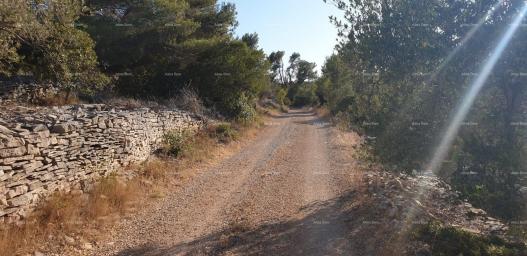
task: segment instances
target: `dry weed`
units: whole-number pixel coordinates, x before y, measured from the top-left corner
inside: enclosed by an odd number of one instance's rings
[[[61,93],[46,95],[46,96],[35,99],[35,103],[38,105],[45,106],[57,106],[72,105],[79,104],[80,102],[79,98],[74,94],[70,93],[60,92]]]
[[[77,233],[82,233],[86,225],[98,225],[101,218],[114,214],[124,214],[127,209],[136,201],[140,190],[138,183],[133,181],[126,183],[120,181],[114,176],[101,179],[88,194],[77,195],[62,193],[56,193],[40,204],[29,218],[23,224],[17,225],[13,224],[5,226],[0,232],[0,256],[8,256],[30,253],[47,243],[51,243],[55,245],[62,244],[65,236]]]

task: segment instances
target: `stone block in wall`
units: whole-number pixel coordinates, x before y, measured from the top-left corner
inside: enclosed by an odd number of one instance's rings
[[[28,194],[24,194],[7,200],[9,206],[12,207],[18,207],[28,205],[31,203],[32,195]]]
[[[7,200],[6,196],[2,195],[0,195],[0,207],[4,208],[8,206]],[[1,215],[1,209],[0,211],[0,217]]]
[[[30,173],[34,171],[40,167],[42,167],[44,164],[40,161],[32,161],[22,166],[22,168],[26,173]]]
[[[34,191],[43,187],[43,183],[39,180],[36,180],[29,183],[29,191]]]
[[[70,131],[71,129],[71,128],[70,124],[66,123],[58,123],[60,124],[56,124],[51,128],[51,132],[53,133],[64,134]]]
[[[10,135],[12,134],[15,133],[8,128],[2,125],[0,125],[0,134],[3,134]]]
[[[29,187],[25,185],[19,185],[14,187],[13,187],[9,189],[6,195],[7,200],[8,199],[11,199],[23,194],[29,191]]]
[[[17,162],[27,160],[31,160],[35,157],[32,155],[26,155],[18,157],[0,158],[0,165],[11,165]]]
[[[18,146],[20,147],[8,148],[0,148],[0,158],[4,158],[17,157],[22,156],[27,153],[27,150],[25,146]]]
[[[23,146],[25,145],[25,141],[21,138],[15,137],[6,133],[2,133],[0,130],[0,148],[10,148]]]

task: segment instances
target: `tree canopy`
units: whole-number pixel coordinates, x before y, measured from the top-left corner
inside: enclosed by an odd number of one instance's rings
[[[270,66],[264,53],[258,46],[259,37],[255,32],[236,39],[232,32],[237,25],[235,5],[228,3],[220,3],[215,0],[158,0],[130,1],[126,0],[110,1],[95,0],[39,1],[25,1],[3,0],[0,4],[0,73],[5,79],[27,74],[39,82],[48,81],[70,92],[95,95],[108,85],[113,87],[112,93],[108,95],[109,90],[104,91],[106,95],[146,98],[167,99],[178,95],[183,88],[196,91],[208,107],[216,109],[229,117],[236,118],[240,115],[247,116],[254,111],[254,100],[269,87],[268,71]]]
[[[330,2],[344,11],[346,17],[342,20],[332,18],[341,35],[337,54],[327,59],[319,84],[332,111],[342,117],[353,127],[376,139],[370,142],[372,149],[384,164],[392,169],[409,172],[425,168],[455,110],[473,80],[524,2],[488,0],[482,1],[389,1],[335,0]],[[518,213],[525,206],[519,200],[517,188],[522,179],[517,173],[525,167],[526,129],[516,124],[526,119],[526,103],[525,76],[520,75],[525,59],[523,48],[527,34],[524,29],[519,29],[498,62],[465,122],[440,173],[476,204],[508,217]],[[475,26],[479,28],[473,33],[469,33]]]

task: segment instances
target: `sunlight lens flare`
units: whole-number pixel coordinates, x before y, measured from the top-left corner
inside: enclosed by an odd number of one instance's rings
[[[525,4],[517,16],[502,37],[499,43],[485,63],[477,77],[471,85],[469,90],[464,97],[454,116],[444,134],[443,138],[426,170],[428,171],[437,172],[445,158],[456,136],[463,121],[467,115],[476,98],[490,75],[492,70],[508,45],[514,34],[519,27],[527,11],[527,4]]]
[[[440,63],[428,77],[424,83],[424,85],[431,85],[436,78],[460,52],[468,41],[470,41],[479,30],[485,23],[499,8],[503,3],[504,0],[500,0],[487,12],[488,13],[478,20],[478,23],[470,25],[471,29],[465,34],[459,43]],[[412,100],[406,102],[400,109],[397,113],[408,113],[411,107],[413,107],[413,102],[415,102],[415,99],[422,98],[427,91],[427,87],[424,86],[417,89],[414,95]]]
[[[450,148],[454,141],[461,126],[463,121],[469,112],[477,96],[483,87],[491,72],[511,40],[516,31],[520,26],[523,19],[527,11],[527,4],[525,4],[515,18],[510,26],[505,32],[498,43],[496,47],[488,57],[478,75],[471,85],[469,89],[456,110],[454,115],[445,131],[441,141],[428,165],[425,173],[433,176],[437,172],[448,153]],[[405,228],[411,225],[410,221],[415,218],[417,209],[414,207],[410,207],[406,214]],[[423,186],[417,191],[415,200],[418,202],[424,198],[427,192],[427,188]]]
[[[432,82],[435,78],[452,60],[458,53],[462,48],[475,34],[485,23],[489,17],[493,15],[495,11],[499,8],[499,6],[503,4],[503,0],[500,0],[494,5],[484,17],[479,20],[477,24],[474,24],[467,34],[464,37],[452,52],[442,61],[440,65],[430,77],[428,82]]]

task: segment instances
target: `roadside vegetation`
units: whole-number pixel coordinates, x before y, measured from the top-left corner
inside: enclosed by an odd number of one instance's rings
[[[327,58],[320,77],[311,89],[318,97],[320,103],[327,107],[339,127],[356,131],[364,136],[369,155],[388,170],[416,174],[425,172],[453,114],[489,56],[524,5],[524,1],[380,1],[325,0],[343,11],[345,15],[342,20],[332,16],[332,21],[339,29],[340,42],[336,45],[336,53]],[[525,85],[524,45],[527,40],[525,29],[518,29],[500,58],[463,123],[446,158],[436,173],[459,191],[462,198],[509,223],[517,233],[524,234],[526,228],[522,221],[527,216],[526,197],[527,181],[525,177],[527,146],[527,125],[527,91]],[[520,255],[513,245],[451,227],[431,224],[419,233],[432,247],[432,255]],[[514,239],[525,239],[523,234]]]
[[[497,237],[488,237],[476,234],[454,227],[446,226],[437,222],[432,222],[427,225],[421,227],[415,231],[414,235],[416,240],[425,242],[430,244],[432,255],[470,255],[493,256],[508,256],[523,255],[527,250],[526,246],[523,244],[515,244],[507,242]]]
[[[94,228],[102,228],[107,224],[111,222],[110,218],[114,218],[123,215],[132,208],[142,193],[148,191],[147,187],[139,182],[139,178],[125,182],[116,176],[103,177],[87,194],[78,194],[57,192],[41,203],[35,211],[22,223],[8,225],[0,228],[0,256],[17,255],[54,250],[64,245],[90,246],[88,240],[76,240],[80,237],[89,236],[95,237]]]
[[[210,159],[211,149],[238,140],[246,130],[261,123],[259,105],[286,112],[289,107],[322,106],[340,128],[355,130],[364,136],[369,156],[389,170],[413,174],[424,172],[456,108],[488,57],[523,5],[523,0],[502,1],[496,0],[475,1],[443,0],[417,1],[383,1],[323,0],[336,6],[345,13],[344,19],[330,19],[339,29],[339,42],[333,55],[327,58],[321,74],[317,74],[315,63],[302,59],[298,52],[287,57],[282,50],[266,55],[260,47],[257,33],[236,37],[233,32],[237,25],[235,5],[214,0],[105,1],[101,0],[31,1],[0,0],[0,82],[50,84],[59,89],[59,94],[46,96],[32,103],[48,106],[92,102],[124,105],[133,108],[155,105],[182,109],[220,121],[199,132],[171,131],[165,135],[157,160],[144,163],[128,178],[113,176],[103,178],[86,194],[59,193],[42,203],[24,224],[10,226],[0,231],[0,254],[8,255],[39,249],[38,241],[52,240],[67,244],[72,236],[108,221],[108,216],[121,216],[146,196],[162,197],[162,187],[178,172],[167,162],[176,161],[178,170]],[[527,183],[527,92],[525,67],[527,31],[520,27],[502,55],[458,133],[447,158],[436,172],[471,203],[511,223],[518,234],[525,234]],[[434,223],[416,232],[416,238],[429,243],[435,255],[516,255],[516,245]],[[481,20],[484,24],[474,33],[470,32]]]
[[[336,0],[331,2],[347,13],[344,20],[332,19],[340,30],[341,41],[337,46],[337,53],[327,59],[322,76],[317,82],[317,90],[334,117],[347,126],[366,135],[373,154],[388,169],[398,172],[412,173],[425,171],[432,156],[454,111],[491,51],[495,48],[502,36],[525,1],[507,1],[495,7],[498,1],[403,1],[377,3],[372,2]],[[526,205],[521,192],[526,188],[525,175],[527,144],[527,130],[523,124],[527,118],[527,96],[524,77],[520,74],[525,67],[523,50],[527,37],[525,29],[519,29],[502,55],[457,135],[451,150],[438,173],[474,205],[507,220],[519,220],[525,217]],[[469,41],[463,41],[469,31],[488,13],[487,18]],[[446,58],[461,44],[453,58]]]

